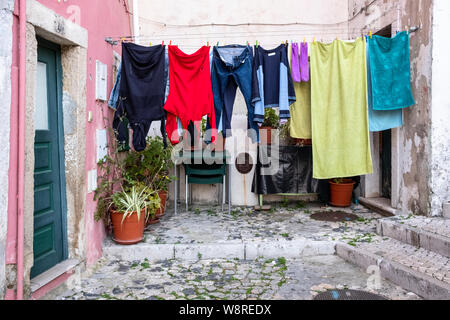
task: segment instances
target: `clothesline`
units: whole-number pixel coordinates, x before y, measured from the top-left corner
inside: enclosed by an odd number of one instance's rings
[[[127,39],[146,38],[160,38],[165,37],[174,38],[182,36],[199,36],[203,37],[210,36],[216,36],[220,37],[234,35],[232,36],[240,35],[248,37],[250,33],[251,34],[255,34],[263,36],[269,36],[275,34],[287,34],[306,35],[312,35],[315,33],[321,34],[330,33],[339,33],[343,32],[356,33],[360,33],[363,31],[359,28],[325,28],[321,29],[316,29],[294,30],[266,30],[250,31],[228,32],[215,32],[193,33],[179,34],[181,33],[163,34],[164,35],[159,34],[149,35],[151,34],[137,36],[133,35],[111,36],[108,38],[119,40],[123,38]]]
[[[255,39],[255,37],[262,39],[269,37],[280,37],[281,41],[296,42],[292,39],[296,37],[300,41],[312,42],[316,39],[321,42],[323,42],[323,38],[331,38],[346,41],[353,41],[367,33],[358,28],[331,28],[324,30],[284,30],[274,31],[242,32],[230,32],[222,33],[218,32],[206,33],[174,34],[154,35],[124,36],[106,37],[105,41],[114,45],[118,44],[117,41],[147,43],[156,42],[168,42],[178,40],[201,40],[213,44],[217,43],[216,39],[219,39],[218,42],[223,42],[223,39],[232,38],[250,38]],[[406,28],[409,34],[420,30],[420,25]],[[215,40],[211,40],[210,36],[214,36]],[[343,36],[344,31],[347,35]],[[265,43],[266,46],[270,44]]]
[[[404,31],[391,38],[373,36],[357,37],[353,44],[335,40],[332,45],[322,43],[319,38],[310,47],[308,43],[295,43],[280,47],[281,39],[270,52],[264,41],[254,48],[212,48],[195,46],[191,43],[180,48],[197,48],[197,53],[189,59],[178,46],[169,46],[167,51],[161,45],[139,46],[123,43],[122,59],[108,105],[116,109],[113,124],[121,144],[128,144],[126,136],[130,127],[133,132],[133,146],[138,151],[145,149],[145,139],[153,121],[161,119],[161,133],[173,144],[179,143],[182,136],[192,146],[199,137],[200,128],[197,124],[207,115],[207,127],[214,129],[205,137],[205,142],[214,142],[219,131],[225,139],[229,137],[232,126],[232,117],[237,87],[242,92],[248,109],[247,135],[255,142],[262,142],[264,137],[260,135],[260,128],[266,119],[266,108],[279,108],[280,125],[289,122],[289,135],[296,139],[313,139],[313,176],[317,179],[358,176],[373,173],[370,147],[369,132],[382,131],[403,126],[403,109],[414,105],[410,81],[409,35]]]

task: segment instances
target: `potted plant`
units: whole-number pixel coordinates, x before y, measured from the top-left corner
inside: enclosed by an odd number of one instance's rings
[[[109,149],[110,152],[102,159],[98,163],[98,168],[97,187],[94,194],[94,201],[97,201],[96,213],[93,215],[96,222],[103,220],[106,229],[108,234],[112,234],[112,229],[110,205],[113,196],[116,192],[121,190],[125,181],[124,177],[125,169],[125,160],[128,151],[124,152],[121,152],[116,139],[114,138],[114,134],[111,134],[109,141],[110,148]],[[110,127],[109,130],[114,132]]]
[[[289,120],[284,123],[285,124],[280,124],[279,129],[280,145],[284,145],[288,146],[292,145],[296,145],[297,141],[297,139],[292,138],[290,135],[290,120],[291,122],[290,118]]]
[[[161,200],[161,208],[153,219],[149,219],[149,224],[157,223],[159,218],[164,214],[166,201],[168,192],[168,184],[175,179],[169,175],[170,170],[173,166],[171,158],[172,147],[164,148],[164,144],[161,137],[148,137],[146,149],[141,152],[130,151],[125,160],[125,174],[125,185],[129,187],[137,185],[146,186],[157,192]]]
[[[266,108],[265,111],[264,121],[261,126],[259,130],[260,130],[260,135],[261,144],[263,144],[270,145],[272,141],[272,130],[280,128],[279,127],[279,117],[276,113],[276,111],[272,108]],[[263,134],[261,134],[262,131]]]
[[[351,201],[353,190],[355,183],[352,179],[346,178],[337,178],[329,180],[330,190],[330,204],[337,207],[348,207],[351,205]]]
[[[113,240],[119,244],[128,245],[135,244],[143,240],[143,236],[146,220],[155,213],[156,210],[159,206],[160,200],[156,192],[146,187],[137,187],[133,186],[129,191],[122,190],[113,194],[109,205],[111,212],[111,218],[113,230]]]

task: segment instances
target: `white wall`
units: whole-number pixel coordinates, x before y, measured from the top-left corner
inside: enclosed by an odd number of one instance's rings
[[[449,123],[450,115],[450,83],[448,76],[450,69],[450,62],[448,55],[450,49],[450,45],[448,41],[448,32],[450,29],[450,1],[446,0],[435,0],[433,11],[433,55],[432,78],[432,103],[431,114],[432,128],[431,135],[432,149],[431,164],[432,168],[431,187],[431,211],[432,215],[441,215],[443,203],[450,201],[450,127]]]
[[[215,45],[219,41],[219,45],[230,44],[246,44],[246,40],[253,46],[257,39],[265,49],[274,48],[286,40],[299,42],[304,40],[311,41],[314,36],[316,40],[330,41],[336,38],[347,39],[348,32],[347,23],[336,25],[295,25],[283,26],[263,25],[221,26],[210,26],[211,23],[218,24],[245,24],[249,23],[272,24],[295,23],[326,24],[347,21],[348,17],[348,2],[341,0],[281,0],[277,1],[241,0],[214,1],[206,0],[158,0],[152,1],[140,0],[139,4],[140,16],[140,37],[136,42],[143,45],[158,44],[164,40],[166,45],[171,40],[187,53],[192,53],[209,41],[210,46]],[[247,110],[243,96],[238,89],[236,101],[234,106],[232,124],[232,129],[241,129],[241,133],[234,136],[233,141],[227,140],[227,148],[232,154],[234,164],[234,157],[246,148],[256,161],[256,144],[252,144],[246,136]],[[242,205],[251,206],[257,204],[257,196],[250,192],[254,171],[244,176],[238,173],[232,165],[232,191],[231,196],[233,205]],[[216,188],[208,186],[193,186],[194,201],[211,202],[217,201]],[[159,123],[152,125],[151,134],[159,132]],[[184,177],[181,181],[181,198],[184,198]],[[207,26],[189,27],[185,25],[197,25],[206,23]]]

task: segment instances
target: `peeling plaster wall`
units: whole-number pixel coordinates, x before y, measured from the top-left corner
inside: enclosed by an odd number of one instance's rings
[[[2,101],[0,101],[0,113],[3,117],[4,121],[0,127],[0,300],[4,299],[6,278],[6,250],[7,228],[8,202],[8,175],[10,148],[9,138],[10,136],[10,118],[11,98],[12,42],[13,16],[14,0],[0,0],[0,34],[2,34],[2,45],[0,48],[0,97],[2,97]]]
[[[314,35],[317,40],[330,41],[336,38],[347,39],[348,32],[347,23],[340,24],[337,30],[330,30],[331,26],[317,25],[289,25],[285,26],[269,25],[213,26],[188,27],[184,25],[201,24],[236,24],[245,23],[278,24],[298,22],[316,24],[329,24],[348,20],[348,2],[340,0],[287,0],[271,1],[249,0],[245,1],[237,0],[220,1],[200,0],[195,1],[179,0],[157,0],[153,1],[139,0],[140,32],[141,37],[137,42],[143,45],[158,44],[164,40],[166,45],[171,40],[187,53],[193,53],[208,42],[211,46],[220,41],[219,45],[232,44],[245,44],[247,40],[252,47],[257,39],[265,49],[275,48],[286,40],[299,42],[305,40],[311,42]],[[235,167],[235,158],[245,150],[250,154],[255,164],[257,157],[257,146],[247,136],[247,108],[242,93],[238,90],[234,106],[231,127],[240,130],[226,140],[226,147],[231,153],[231,200],[233,205],[253,206],[259,202],[257,196],[251,192],[254,170],[246,175],[240,174]],[[219,188],[223,186],[193,185],[193,201],[199,203],[217,203]],[[184,209],[185,189],[184,168],[180,168],[179,195],[182,203],[180,211]],[[150,135],[160,135],[159,123],[154,122],[150,131]],[[173,195],[174,183],[169,188],[169,196]]]
[[[25,114],[25,167],[24,218],[24,297],[30,296],[30,274],[33,263],[33,259],[34,215],[34,143],[35,139],[34,118],[35,96],[35,83],[37,68],[37,45],[36,34],[34,26],[27,22],[26,29],[26,46],[27,50],[26,55],[26,91]]]
[[[431,138],[432,146],[431,161],[431,212],[433,216],[442,215],[443,204],[450,201],[450,137],[450,127],[449,123],[450,115],[450,100],[448,94],[450,91],[450,83],[448,80],[448,76],[450,69],[450,61],[448,58],[450,47],[448,40],[448,32],[450,29],[450,1],[442,0],[435,0],[433,8],[433,71],[431,121],[432,125]]]
[[[84,155],[86,151],[85,138],[86,140],[86,110],[85,106],[86,96],[86,87],[87,49],[79,46],[62,46],[61,59],[63,74],[63,99],[62,103],[64,124],[65,154],[66,193],[67,203],[67,229],[69,253],[69,258],[81,260],[85,260],[86,254],[86,231],[84,227],[85,223],[85,205],[86,201],[85,196],[85,158],[79,155]]]
[[[393,167],[393,194],[393,204],[404,213],[413,213],[419,215],[429,215],[431,211],[430,185],[431,171],[429,164],[431,160],[431,109],[432,43],[431,39],[432,33],[432,20],[433,0],[396,0],[388,1],[376,0],[369,7],[367,11],[354,17],[365,5],[366,1],[360,0],[349,0],[349,18],[353,18],[349,26],[350,30],[354,30],[354,36],[361,35],[361,31],[367,34],[371,31],[376,32],[391,24],[393,35],[398,30],[405,30],[405,26],[421,26],[420,30],[410,35],[411,76],[413,95],[416,101],[416,105],[403,111],[404,121],[404,127],[393,130]]]

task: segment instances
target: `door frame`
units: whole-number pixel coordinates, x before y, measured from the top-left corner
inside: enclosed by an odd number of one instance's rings
[[[381,138],[379,132],[370,132],[370,138],[373,167],[373,174],[364,176],[364,181],[362,185],[363,191],[364,198],[378,198],[382,197],[381,159],[380,154],[380,148]],[[399,153],[401,141],[400,140],[400,135],[402,128],[391,128],[391,197],[390,202],[393,209],[398,209],[399,203],[399,194],[401,179],[400,155]],[[379,29],[376,34],[382,35],[388,32],[392,35],[395,33],[394,23],[392,22]]]
[[[61,57],[61,46],[40,37],[36,36],[38,47],[43,47],[56,52],[56,75],[57,89],[56,93],[57,99],[57,118],[58,124],[57,128],[58,140],[58,159],[60,171],[59,174],[61,210],[61,216],[62,248],[63,254],[62,261],[67,260],[68,258],[68,246],[67,223],[67,210],[66,185],[65,162],[65,151],[64,147],[65,143],[64,134],[63,107],[62,101],[63,97],[62,90],[62,83],[63,79]]]

